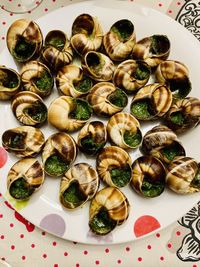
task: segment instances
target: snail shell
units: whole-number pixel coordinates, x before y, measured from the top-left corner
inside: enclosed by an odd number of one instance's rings
[[[15,153],[14,154],[18,157],[23,157],[34,156],[38,154],[41,150],[44,144],[45,140],[44,136],[40,129],[35,128],[30,126],[21,126],[16,128],[10,129],[4,132],[2,136],[2,144],[5,149],[9,152]]]
[[[118,189],[113,187],[107,187],[102,189],[98,192],[97,193],[94,198],[91,202],[89,213],[89,226],[90,228],[95,234],[100,235],[105,235],[112,231],[117,225],[120,225],[124,223],[127,219],[129,215],[129,213],[130,207],[129,202],[125,195]]]
[[[150,68],[146,62],[139,60],[135,61],[130,59],[119,64],[115,70],[113,77],[113,83],[118,87],[124,90],[128,93],[134,93],[148,82],[151,73]]]
[[[93,167],[86,163],[78,163],[70,168],[65,174],[61,181],[60,188],[60,201],[62,205],[68,209],[74,209],[85,204],[86,202],[94,197],[98,189],[99,185],[99,179],[98,175],[96,171]]]
[[[131,53],[136,42],[136,38],[134,30],[134,26],[132,22],[131,21],[126,19],[122,19],[114,23],[111,27],[108,33],[104,35],[103,42],[105,50],[108,55],[112,60],[117,61],[121,61],[126,59]]]
[[[142,156],[133,162],[132,169],[132,174],[131,185],[134,190],[139,194],[145,197],[154,197],[158,196],[164,191],[165,183],[166,172],[164,167],[162,163],[157,158],[150,156]]]
[[[173,131],[167,127],[163,125],[159,125],[154,127],[145,134],[143,139],[142,148],[145,154],[150,154],[155,157],[159,159],[163,162],[168,164],[171,160],[172,161],[174,157],[179,156],[185,156],[185,151],[182,145]]]
[[[24,62],[37,58],[40,54],[42,48],[43,42],[43,38],[42,33],[38,25],[33,21],[25,19],[19,19],[12,23],[12,24],[9,28],[7,34],[7,46],[9,51],[16,61],[20,62]]]
[[[194,127],[198,125],[200,121],[200,100],[196,98],[192,97],[186,97],[188,98],[178,100],[174,103],[173,103],[168,112],[166,115],[165,120],[168,126],[177,133],[180,133],[185,132]]]
[[[56,85],[59,92],[64,95],[71,96],[76,98],[81,97],[85,95],[89,92],[92,87],[93,83],[91,79],[83,74],[83,70],[77,66],[73,65],[67,65],[60,69],[56,77]]]
[[[147,85],[140,89],[137,93],[133,98],[131,105],[131,112],[137,119],[142,120],[151,120],[156,118],[157,117],[162,117],[169,109],[172,103],[172,94],[168,87],[164,85],[158,83],[154,83],[154,84]]]
[[[100,121],[94,121],[87,123],[80,131],[78,137],[78,143],[77,141],[78,146],[81,151],[90,155],[94,155],[98,153],[105,145],[107,140],[107,133],[105,125]]]
[[[31,197],[32,194],[41,187],[44,182],[45,177],[43,169],[41,165],[38,161],[37,159],[31,158],[24,158],[15,163],[11,168],[8,174],[7,179],[7,187],[10,195],[17,200],[25,200]]]
[[[21,72],[21,76],[23,88],[26,91],[30,91],[37,94],[42,97],[48,96],[51,92],[53,88],[54,83],[53,76],[52,76],[50,71],[47,66],[38,61],[30,61],[23,65]]]
[[[97,170],[100,177],[104,182],[110,186],[116,187],[120,188],[125,186],[130,182],[131,178],[131,158],[129,154],[127,152],[120,148],[116,146],[110,146],[102,149],[97,158]]]
[[[170,42],[167,36],[163,35],[154,35],[152,36],[143,38],[143,39],[136,43],[133,49],[132,55],[133,59],[138,60],[143,60],[151,67],[155,67],[159,65],[160,63],[168,58],[170,51]]]
[[[128,113],[119,112],[111,117],[108,122],[107,127],[108,134],[112,142],[116,145],[124,149],[133,148],[137,148],[140,144],[142,140],[142,134],[140,130],[140,125],[138,121],[135,117]]]
[[[50,105],[48,111],[48,120],[50,124],[51,124],[58,129],[62,131],[67,131],[71,132],[77,130],[82,127],[90,118],[92,114],[92,109],[89,104],[85,100],[81,99],[73,98],[69,96],[61,96],[53,101]]]
[[[96,81],[110,81],[112,78],[115,68],[114,64],[113,63],[110,59],[110,58],[100,52],[90,51],[84,55],[82,63],[82,67],[85,74],[91,78]]]
[[[200,166],[197,162],[197,161],[192,158],[188,157],[182,157],[184,156],[180,157],[177,157],[172,161],[168,167],[168,173],[166,177],[167,184],[170,189],[179,194],[187,194],[191,193],[198,192],[200,191]]]
[[[0,100],[7,100],[11,99],[14,95],[20,91],[21,84],[21,80],[20,76],[15,70],[8,68],[4,66],[0,66]]]
[[[57,71],[58,69],[71,62],[73,58],[73,53],[72,48],[66,34],[62,31],[58,30],[53,30],[48,33],[45,39],[45,46],[42,52],[42,57],[43,59],[52,71]]]
[[[100,47],[102,43],[103,37],[103,31],[101,26],[97,18],[92,16],[88,14],[82,14],[77,17],[73,23],[72,27],[72,31],[71,44],[75,51],[81,56],[82,56],[89,51],[97,51]]]
[[[15,95],[13,99],[11,104],[12,110],[14,114],[19,122],[25,125],[34,126],[38,126],[46,121],[47,115],[47,108],[41,98],[36,94],[35,93],[26,91],[27,92],[21,92]]]
[[[124,109],[128,102],[128,98],[124,91],[120,89],[115,87],[112,83],[108,82],[100,82],[96,84],[95,84],[90,91],[87,97],[87,99],[96,114],[103,116],[110,116]]]
[[[65,133],[61,132],[60,133],[56,133],[50,136],[45,143],[42,154],[42,159],[45,171],[48,175],[57,177],[62,175],[70,168],[71,164],[75,161],[77,154],[76,144],[73,138],[69,135]]]
[[[156,80],[160,83],[165,83],[169,87],[172,92],[174,98],[183,98],[187,96],[191,90],[191,83],[189,79],[189,71],[187,67],[182,63],[177,61],[170,60],[166,60],[166,61],[161,62],[158,66],[156,70],[155,75]]]

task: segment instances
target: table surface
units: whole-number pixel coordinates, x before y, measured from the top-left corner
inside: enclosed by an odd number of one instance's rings
[[[194,208],[178,221],[161,231],[156,232],[148,237],[131,242],[118,245],[104,245],[98,246],[82,244],[67,241],[56,237],[41,230],[23,218],[18,212],[14,210],[0,193],[0,267],[3,266],[3,262],[8,262],[11,266],[16,267],[34,266],[41,267],[91,267],[95,266],[104,267],[114,267],[118,266],[125,267],[157,267],[161,266],[170,267],[177,267],[181,266],[196,267],[200,266],[200,201]],[[200,40],[200,27],[199,23],[200,15],[200,3],[196,0],[135,0],[130,2],[140,3],[153,8],[174,18],[194,34],[197,39]],[[77,1],[63,0],[44,0],[36,9],[28,13],[23,14],[13,14],[0,9],[0,53],[6,46],[5,40],[7,29],[12,22],[19,18],[28,18],[34,20],[53,10]]]

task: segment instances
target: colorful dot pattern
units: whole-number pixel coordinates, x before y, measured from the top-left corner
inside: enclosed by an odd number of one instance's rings
[[[64,266],[81,267],[86,266],[113,267],[120,266],[125,267],[130,266],[149,266],[149,259],[154,262],[154,266],[169,266],[169,264],[178,267],[183,265],[181,261],[177,258],[174,248],[178,246],[185,235],[185,229],[177,223],[147,238],[141,239],[129,244],[123,244],[116,246],[110,246],[103,245],[98,247],[81,244],[60,239],[28,224],[30,227],[26,227],[28,222],[16,214],[9,206],[0,193],[0,246],[1,250],[0,257],[2,261],[7,261],[14,266],[34,266],[32,265],[43,267],[48,266],[59,267]],[[153,0],[128,0],[131,2],[144,4],[152,7],[174,18],[184,2],[184,0],[177,1],[167,0],[163,1]],[[67,5],[73,1],[67,0],[48,0],[40,4],[36,1],[38,8],[28,12],[34,19],[55,9]],[[1,6],[0,13],[0,52],[5,47],[6,33],[10,24],[19,17],[19,15],[5,12],[3,6]],[[6,163],[7,155],[2,147],[0,150],[0,169]],[[186,265],[189,267],[198,267],[198,263],[191,262]],[[14,1],[19,9],[21,4]]]

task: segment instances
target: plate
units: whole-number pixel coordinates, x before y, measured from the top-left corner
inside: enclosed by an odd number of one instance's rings
[[[74,211],[68,211],[62,208],[58,200],[60,179],[46,177],[46,181],[41,189],[33,195],[29,201],[18,203],[13,200],[7,193],[6,182],[7,173],[11,167],[18,159],[9,153],[7,162],[4,167],[0,169],[0,190],[9,203],[23,216],[32,223],[41,228],[55,235],[65,239],[90,244],[120,243],[134,240],[148,235],[171,224],[187,212],[199,199],[198,193],[192,195],[182,196],[176,194],[166,189],[162,195],[153,199],[145,199],[139,196],[128,186],[122,189],[129,201],[131,206],[129,218],[124,224],[116,228],[108,235],[101,237],[96,236],[90,232],[88,224],[89,203],[82,207]],[[125,18],[134,22],[137,40],[155,34],[164,34],[168,36],[171,42],[171,48],[170,59],[178,60],[186,64],[190,71],[190,77],[193,87],[191,95],[200,98],[200,92],[199,88],[200,80],[199,70],[196,66],[196,62],[200,62],[200,46],[198,41],[185,29],[180,25],[165,15],[149,8],[131,3],[119,1],[85,1],[80,3],[72,4],[63,8],[56,10],[37,20],[44,35],[49,31],[55,29],[59,29],[66,32],[70,37],[72,23],[77,16],[82,13],[88,13],[99,18],[105,33],[116,20]],[[200,128],[196,128],[186,134],[179,137],[182,142],[188,155],[193,157],[200,161],[199,146],[199,142]],[[7,129],[19,126],[19,124],[12,113],[10,106],[10,102],[1,102],[0,109],[0,136]],[[2,64],[20,71],[14,61],[6,48],[0,56]],[[82,162],[87,162],[95,167],[95,159],[87,158],[80,152],[75,163]],[[55,128],[46,125],[41,128],[46,138],[53,133],[57,132]],[[141,126],[143,134],[159,122],[141,123]],[[53,94],[44,101],[48,106],[58,95],[57,90],[55,88]],[[135,150],[130,153],[133,161],[141,155],[139,150]],[[76,141],[77,133],[72,135]],[[129,105],[124,111],[129,112]],[[131,97],[129,97],[129,104],[130,104]],[[93,117],[93,119],[103,119]]]

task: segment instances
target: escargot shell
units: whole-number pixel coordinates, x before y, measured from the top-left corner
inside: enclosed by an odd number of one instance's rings
[[[41,187],[44,182],[45,177],[44,176],[44,172],[42,167],[38,160],[33,158],[24,158],[15,163],[11,168],[8,174],[7,179],[7,188],[9,192],[10,195],[17,200],[25,200],[31,197],[32,194]]]
[[[132,174],[131,185],[134,190],[139,194],[145,197],[154,197],[158,196],[164,191],[166,174],[165,169],[162,163],[157,158],[150,156],[142,156],[133,162],[132,169]]]
[[[42,58],[46,63],[52,71],[57,71],[58,69],[71,62],[73,58],[73,53],[72,48],[66,34],[62,31],[58,30],[53,30],[48,33],[45,39],[45,46],[42,52]]]
[[[103,41],[104,47],[106,52],[112,60],[117,61],[121,61],[126,59],[131,53],[136,42],[136,38],[134,30],[134,26],[132,22],[131,21],[126,19],[122,19],[114,23],[111,27],[108,33],[104,35]]]
[[[192,158],[188,157],[176,157],[170,164],[168,167],[168,173],[166,177],[167,184],[170,189],[179,194],[187,194],[191,193],[198,192],[200,191],[200,166],[197,162],[197,161]]]
[[[76,144],[73,138],[69,135],[65,133],[61,132],[60,133],[56,133],[50,136],[45,143],[42,154],[42,159],[45,171],[48,175],[57,177],[63,175],[70,167],[76,158],[77,154]]]
[[[92,114],[92,109],[89,104],[85,100],[76,98],[73,98],[69,96],[61,96],[53,101],[50,105],[49,109],[48,110],[48,120],[53,126],[62,131],[70,131],[68,132],[74,131],[82,127],[90,118]]]
[[[124,223],[127,219],[129,215],[129,213],[130,207],[129,202],[125,195],[118,189],[113,187],[106,187],[99,191],[91,202],[89,213],[89,226],[92,231],[93,232],[98,235],[105,235],[112,231],[117,225],[120,225]]]
[[[142,149],[145,154],[150,154],[156,157],[165,163],[169,163],[177,156],[185,156],[185,151],[181,143],[178,139],[176,135],[172,130],[167,127],[163,125],[159,125],[154,127],[145,134],[143,140],[142,145]]]
[[[111,117],[108,122],[107,127],[108,134],[112,142],[116,145],[124,149],[133,148],[135,148],[139,146],[142,140],[142,134],[140,130],[140,125],[138,121],[135,117],[128,113],[119,112]]]
[[[0,100],[8,100],[14,96],[14,95],[20,91],[21,85],[21,80],[20,76],[15,70],[8,68],[4,66],[0,66]]]
[[[113,83],[118,87],[124,90],[128,93],[134,93],[148,82],[151,73],[150,68],[147,63],[143,62],[145,61],[137,60],[137,61],[129,59],[119,64],[115,70],[113,77]]]
[[[189,77],[189,71],[187,67],[182,63],[178,61],[171,60],[167,60],[162,62],[158,65],[158,66],[156,70],[155,75],[156,80],[160,83],[165,83],[169,87],[172,92],[174,98],[183,98],[187,96],[191,90],[191,83]]]
[[[18,157],[23,157],[34,156],[40,152],[45,141],[45,139],[43,134],[39,129],[29,126],[21,126],[16,128],[10,129],[4,132],[2,136],[2,144],[5,149],[9,152],[15,153],[14,154]]]
[[[93,167],[86,163],[78,163],[70,168],[65,174],[61,181],[60,188],[60,201],[62,205],[68,209],[74,209],[85,204],[86,202],[94,197],[98,189],[99,185],[99,179],[98,175],[96,171]]]
[[[87,99],[96,114],[103,116],[110,116],[124,109],[128,102],[128,98],[126,94],[120,89],[115,87],[112,83],[108,82],[100,82],[96,84],[95,84],[90,91],[87,97]]]
[[[21,72],[21,76],[23,88],[26,91],[30,91],[35,93],[42,97],[48,96],[51,92],[53,88],[54,82],[53,78],[47,66],[38,61],[30,61],[23,65]]]
[[[107,133],[105,125],[100,121],[94,121],[87,123],[80,131],[78,137],[78,143],[77,141],[78,146],[81,151],[90,155],[94,155],[98,153],[104,146],[106,144],[107,138]]]
[[[63,68],[59,70],[57,75],[56,78],[56,85],[59,92],[64,95],[75,97],[80,97],[85,95],[89,92],[93,85],[93,81],[88,77],[83,74],[83,70],[77,66],[73,65],[67,65],[63,67]]]
[[[185,132],[194,127],[198,125],[200,121],[200,100],[196,98],[192,97],[187,97],[187,98],[179,100],[178,100],[174,103],[173,103],[165,117],[165,121],[167,125],[177,133],[180,133]]]
[[[110,58],[100,52],[90,51],[84,55],[82,63],[82,67],[85,74],[96,81],[110,81],[112,78],[115,68],[114,64],[113,63],[110,59]]]
[[[25,125],[34,126],[38,126],[45,122],[45,121],[47,117],[47,108],[41,98],[36,94],[32,92],[21,92],[15,95],[12,101],[11,106],[12,106],[12,110],[18,121]]]
[[[164,85],[156,83],[148,85],[147,85],[140,89],[137,93],[133,98],[131,105],[131,112],[137,119],[142,120],[151,120],[156,118],[157,117],[162,117],[169,109],[172,103],[172,94],[168,87]]]
[[[42,33],[38,25],[33,21],[26,19],[19,19],[12,23],[8,30],[7,35],[7,46],[9,51],[16,61],[21,62],[25,62],[29,60],[34,59],[38,57],[41,51],[43,43],[43,38]]]
[[[125,151],[119,147],[115,146],[110,146],[102,149],[97,158],[97,170],[100,177],[104,182],[110,186],[118,187],[118,188],[126,186],[130,181],[131,177],[131,159],[129,154]]]
[[[72,36],[70,41],[72,46],[77,53],[82,56],[83,55],[89,51],[97,51],[100,47],[102,43],[103,37],[103,31],[101,26],[97,18],[92,16],[88,14],[82,14],[77,17],[73,23],[72,28]]]
[[[150,67],[154,67],[158,66],[161,62],[167,59],[170,53],[170,42],[167,36],[163,35],[154,35],[152,36],[143,38],[143,39],[137,42],[133,48],[132,57],[136,60],[144,60]]]

